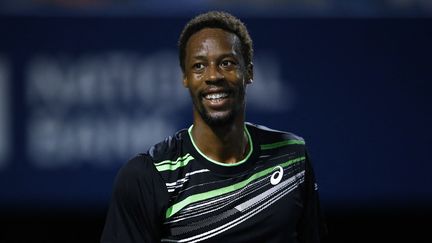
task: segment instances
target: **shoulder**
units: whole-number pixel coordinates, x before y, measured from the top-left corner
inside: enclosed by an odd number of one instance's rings
[[[156,164],[160,162],[165,160],[169,160],[176,157],[180,153],[181,149],[182,142],[185,130],[180,130],[175,134],[166,138],[162,141],[152,146],[149,150],[144,153],[141,153],[133,157],[124,165],[123,165],[118,174],[117,181],[123,184],[128,184],[131,182],[140,182],[156,180],[161,180],[160,176],[156,168]]]
[[[177,157],[181,154],[182,146],[185,136],[187,136],[187,129],[182,129],[177,132],[172,136],[168,136],[162,141],[152,146],[144,155],[153,161],[153,163],[157,163],[161,161],[168,160]]]
[[[153,163],[150,157],[144,154],[140,154],[135,156],[129,160],[122,167],[119,171],[116,178],[116,185],[117,189],[130,189],[132,186],[137,185],[154,180],[155,178],[155,171]]]
[[[265,145],[269,145],[273,144],[277,145],[278,143],[289,144],[305,145],[305,141],[302,137],[295,134],[291,132],[277,130],[269,128],[265,126],[251,123],[247,122],[246,125],[247,129],[252,133],[254,137],[258,138],[261,145],[261,146]]]

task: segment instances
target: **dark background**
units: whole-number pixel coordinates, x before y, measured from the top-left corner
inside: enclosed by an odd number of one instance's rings
[[[320,188],[320,195],[329,231],[326,242],[430,242],[429,228],[432,214],[432,166],[429,155],[432,131],[431,101],[432,43],[432,21],[427,18],[348,18],[244,16],[242,20],[246,23],[254,41],[256,57],[270,56],[275,63],[266,63],[266,58],[258,59],[255,64],[264,66],[262,78],[254,81],[266,83],[265,70],[278,65],[276,72],[289,89],[284,96],[294,96],[294,100],[284,97],[287,108],[283,110],[284,103],[276,105],[274,109],[263,109],[254,103],[248,107],[247,120],[274,128],[295,132],[306,139]],[[29,137],[33,132],[29,124],[40,107],[52,107],[39,100],[29,100],[28,66],[33,57],[39,55],[52,56],[72,63],[88,55],[96,55],[114,50],[148,56],[158,50],[170,50],[175,54],[177,37],[189,17],[167,16],[22,16],[4,14],[0,19],[0,56],[7,60],[10,73],[7,80],[8,93],[8,114],[2,118],[8,121],[9,152],[6,157],[7,163],[0,171],[0,242],[97,242],[102,230],[114,178],[118,169],[132,154],[109,157],[103,164],[85,158],[70,165],[49,168],[37,165],[30,148]],[[75,117],[89,116],[108,117],[99,104],[65,106],[67,113],[61,120],[66,124]],[[121,116],[132,117],[138,109],[153,116],[157,103],[143,106],[132,99],[114,106],[126,109]],[[190,106],[186,106],[165,118],[173,120],[177,130],[191,123]],[[60,158],[52,158],[53,164],[65,162]],[[155,135],[154,142],[163,139]]]

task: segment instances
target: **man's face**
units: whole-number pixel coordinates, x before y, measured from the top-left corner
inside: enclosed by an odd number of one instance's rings
[[[208,125],[217,126],[222,126],[233,122],[238,115],[243,115],[245,102],[245,85],[251,82],[251,70],[247,70],[241,51],[241,45],[240,41],[236,35],[221,29],[213,28],[205,28],[196,33],[191,36],[186,45],[185,68],[183,83],[189,90],[191,95],[195,110]]]

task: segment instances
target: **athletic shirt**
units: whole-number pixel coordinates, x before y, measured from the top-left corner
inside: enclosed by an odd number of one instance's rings
[[[139,154],[122,167],[117,176],[101,242],[107,243],[150,242],[289,242],[319,242],[324,229],[319,206],[317,187],[303,139],[291,133],[272,130],[262,126],[245,123],[245,129],[250,149],[245,159],[234,164],[226,164],[215,161],[204,155],[195,144],[191,135],[192,126],[187,130],[180,130],[174,135],[157,144],[143,154]]]

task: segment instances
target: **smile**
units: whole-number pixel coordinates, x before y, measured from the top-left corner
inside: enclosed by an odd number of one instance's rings
[[[204,98],[208,100],[213,100],[222,99],[228,97],[228,93],[222,92],[220,93],[213,93],[205,95]]]

